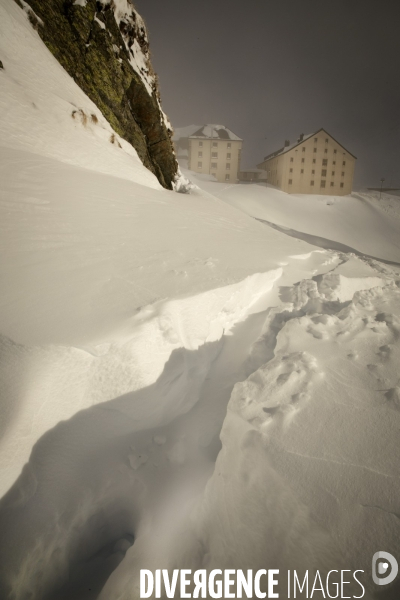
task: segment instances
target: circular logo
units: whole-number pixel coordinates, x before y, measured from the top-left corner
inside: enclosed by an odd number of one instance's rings
[[[395,579],[398,573],[398,564],[396,558],[388,552],[380,551],[375,553],[372,559],[372,576],[374,583],[381,586],[383,585],[387,585]]]

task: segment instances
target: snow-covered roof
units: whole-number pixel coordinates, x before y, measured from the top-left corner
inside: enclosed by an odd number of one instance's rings
[[[174,128],[174,134],[172,138],[173,141],[177,141],[182,138],[187,138],[189,137],[201,127],[200,125],[189,125],[187,126],[178,128]]]
[[[312,133],[311,134],[303,135],[301,137],[301,141],[300,139],[293,143],[283,147],[278,150],[271,153],[265,157],[264,156],[264,160],[267,160],[276,156],[280,154],[286,153],[286,152],[299,145],[314,135],[316,134]]]
[[[226,127],[224,125],[212,124],[208,124],[201,127],[190,136],[192,138],[204,138],[226,140],[231,140],[242,141],[242,138],[239,137]]]
[[[339,142],[330,134],[324,129],[320,127],[320,129],[313,133],[305,135],[301,134],[299,139],[294,143],[279,149],[279,150],[275,151],[264,157],[263,161],[265,161],[275,157],[281,154],[283,154],[298,146],[304,142],[311,137],[323,131],[328,135],[345,150],[352,156],[355,158],[357,158],[350,152]]]

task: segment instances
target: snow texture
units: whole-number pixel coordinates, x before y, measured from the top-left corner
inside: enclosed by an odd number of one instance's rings
[[[224,185],[186,171],[177,179],[176,192],[164,190],[127,143],[110,144],[111,127],[49,53],[19,7],[11,0],[0,0],[1,41],[0,182],[0,413],[0,597],[9,600],[130,600],[138,597],[139,568],[239,568],[320,569],[365,569],[366,599],[377,594],[369,572],[372,554],[381,549],[400,555],[399,429],[400,425],[400,304],[399,199],[391,195],[361,194],[348,197],[290,196],[266,185]],[[130,2],[115,2],[116,18],[132,13]]]

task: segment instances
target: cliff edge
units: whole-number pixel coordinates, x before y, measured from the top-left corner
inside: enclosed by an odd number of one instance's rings
[[[80,87],[98,107],[115,131],[135,148],[144,165],[153,172],[165,188],[172,189],[178,167],[171,140],[172,128],[161,107],[157,78],[151,65],[146,27],[130,0],[30,0],[29,4],[21,0],[15,0],[19,6],[25,10],[44,43]]]

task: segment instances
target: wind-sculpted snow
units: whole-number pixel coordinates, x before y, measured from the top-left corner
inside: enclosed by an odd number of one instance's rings
[[[52,346],[28,347],[3,339],[3,354],[13,369],[17,363],[32,377],[24,382],[29,392],[19,388],[3,369],[10,396],[9,420],[2,445],[10,479],[28,457],[26,451],[38,440],[21,475],[1,501],[0,514],[2,580],[0,589],[5,599],[22,600],[28,595],[34,600],[80,600],[93,596],[109,600],[137,598],[139,568],[244,568],[318,569],[323,573],[333,568],[369,568],[370,556],[379,545],[396,554],[398,547],[398,455],[397,435],[400,417],[398,372],[400,320],[399,274],[394,268],[348,255],[318,251],[288,257],[284,268],[250,277],[241,283],[145,308],[126,326],[120,341],[81,349]],[[314,275],[297,280],[301,271]]]
[[[363,569],[369,574],[371,557],[379,546],[396,555],[399,551],[399,490],[398,466],[400,458],[398,431],[400,423],[399,383],[397,368],[399,359],[400,305],[399,273],[394,271],[372,282],[370,277],[352,279],[349,273],[358,262],[359,271],[370,272],[371,267],[355,258],[342,255],[340,265],[331,273],[302,281],[284,290],[286,303],[264,313],[264,327],[249,349],[243,368],[252,374],[234,387],[221,433],[222,448],[204,492],[186,518],[180,519],[166,534],[167,542],[159,543],[159,529],[144,528],[122,563],[110,578],[101,595],[101,599],[136,598],[139,568],[243,569],[276,568],[327,572],[332,569]],[[371,598],[372,588],[367,578],[367,598]]]
[[[380,548],[399,556],[399,465],[400,387],[398,374],[400,333],[399,212],[395,199],[366,196],[326,200],[322,197],[291,197],[265,187],[216,184],[201,178],[192,183],[182,177],[175,187],[186,196],[162,189],[153,174],[144,168],[132,146],[118,134],[46,49],[21,8],[9,0],[1,0],[1,68],[0,265],[0,412],[0,598],[7,600],[136,600],[140,569],[164,568],[294,568],[300,570],[363,569],[369,574],[371,556]],[[127,1],[97,3],[82,1],[67,4],[77,24],[80,17],[100,44],[106,44],[114,64],[127,55],[144,91],[156,81],[144,59],[147,51],[142,22]],[[260,223],[253,216],[306,232],[310,241],[334,242],[336,251],[323,250]],[[44,3],[35,2],[44,29],[49,25]],[[118,36],[124,35],[117,49],[110,43],[107,28]],[[240,206],[241,212],[213,195]],[[375,593],[370,582],[366,598]]]
[[[254,276],[237,285],[211,291],[194,298],[183,299],[146,311],[147,318],[130,340],[121,345],[96,348],[97,356],[74,348],[25,348],[13,344],[10,362],[16,365],[19,355],[28,356],[29,367],[40,382],[40,392],[29,382],[30,392],[20,409],[23,413],[10,420],[2,447],[6,457],[5,468],[19,469],[27,458],[20,441],[26,436],[25,451],[44,433],[35,446],[29,461],[17,482],[0,502],[0,529],[3,542],[1,591],[7,597],[20,599],[30,592],[33,598],[43,598],[54,589],[55,598],[70,597],[94,571],[96,584],[117,565],[150,514],[163,520],[172,495],[190,497],[204,485],[218,449],[218,435],[231,388],[240,375],[240,356],[232,355],[233,341],[226,341],[233,327],[246,318],[253,304],[269,291],[281,272],[277,271]],[[217,362],[222,382],[214,375],[210,390],[206,381]],[[13,439],[17,441],[12,462],[9,453]],[[243,344],[249,334],[246,326],[240,338]],[[87,561],[82,579],[78,569]],[[124,386],[128,393],[114,397]],[[225,344],[225,358],[218,359]],[[72,581],[67,582],[72,568]]]

